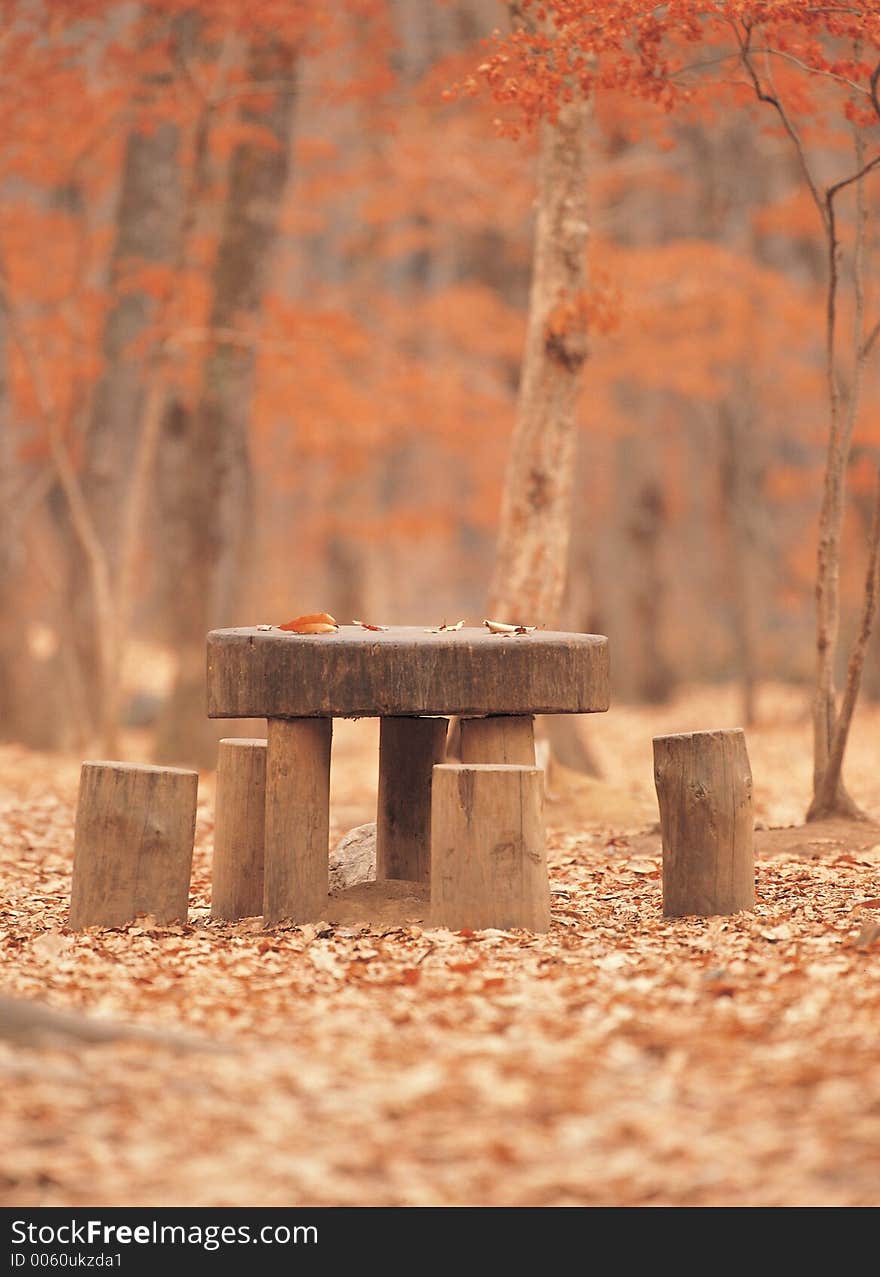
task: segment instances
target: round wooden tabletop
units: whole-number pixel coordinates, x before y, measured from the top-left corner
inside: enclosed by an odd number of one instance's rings
[[[599,635],[534,630],[526,634],[501,635],[476,627],[436,632],[417,627],[393,627],[379,632],[356,626],[341,626],[335,634],[299,635],[276,628],[254,627],[214,630],[207,637],[208,715],[217,718],[256,717],[343,717],[453,715],[481,716],[604,712],[610,700],[608,639]]]

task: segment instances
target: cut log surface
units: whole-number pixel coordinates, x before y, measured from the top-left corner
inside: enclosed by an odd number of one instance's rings
[[[308,922],[326,917],[329,882],[329,810],[332,719],[269,719],[267,756],[263,916],[267,926],[283,921]]]
[[[444,760],[448,725],[447,718],[382,718],[380,729],[379,780],[377,812],[377,879],[401,879],[426,882],[430,879],[431,792],[433,767]]]
[[[194,771],[117,762],[86,762],[82,766],[76,819],[72,889],[69,925],[74,931],[92,926],[113,927],[125,926],[140,914],[152,915],[158,923],[186,920],[195,828],[198,776]]]
[[[462,763],[495,763],[534,766],[536,761],[533,719],[529,716],[493,716],[484,718],[462,718],[460,725],[460,754]]]
[[[663,903],[665,916],[732,914],[755,905],[755,865],[753,843],[752,779],[744,733],[740,728],[673,735],[654,738],[655,783],[659,801],[663,855]]]
[[[543,772],[536,767],[504,765],[441,765],[434,768],[432,803],[431,924],[455,929],[522,928],[544,933],[550,927],[550,898],[543,817]]]
[[[263,739],[229,738],[219,743],[216,786],[214,848],[212,866],[212,918],[234,920],[261,915],[263,910],[266,764],[267,742]]]
[[[335,717],[583,713],[607,711],[609,703],[608,639],[597,635],[536,631],[522,636],[501,636],[476,627],[443,633],[429,633],[417,627],[395,627],[381,633],[345,625],[333,634],[299,635],[284,631],[249,628],[212,631],[207,640],[208,714],[212,717]]]

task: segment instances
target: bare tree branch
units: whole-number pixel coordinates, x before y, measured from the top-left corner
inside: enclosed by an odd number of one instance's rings
[[[800,135],[779,95],[766,89],[762,83],[752,59],[751,37],[752,33],[751,27],[745,26],[745,37],[736,22],[732,19],[730,24],[739,45],[742,64],[748,75],[757,97],[760,101],[772,106],[777,113],[787,134],[795,147],[804,178],[821,218],[827,229],[827,210],[816,179],[810,167],[803,142]]]
[[[860,356],[863,361],[867,359],[880,336],[880,320],[878,320],[866,338],[861,348]]]
[[[752,52],[779,58],[796,66],[810,74],[826,78],[846,85],[855,91],[870,98],[871,94],[870,88],[861,85],[847,77],[823,68],[812,66],[786,51],[769,46],[762,48],[756,49]]]

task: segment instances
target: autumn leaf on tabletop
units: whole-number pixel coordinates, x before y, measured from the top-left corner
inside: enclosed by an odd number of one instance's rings
[[[490,633],[504,635],[525,635],[535,630],[536,626],[529,626],[518,624],[511,624],[502,622],[495,620],[485,619],[483,623]]]
[[[444,623],[437,627],[428,629],[424,632],[429,633],[439,633],[454,632],[460,630],[465,624],[464,620],[459,620],[457,623],[453,624]]]
[[[372,624],[359,620],[353,620],[352,624],[368,631],[379,632],[386,631],[390,628],[385,625]]]
[[[278,626],[279,629],[299,634],[324,634],[338,632],[338,624],[334,618],[326,612],[307,614],[299,617]]]

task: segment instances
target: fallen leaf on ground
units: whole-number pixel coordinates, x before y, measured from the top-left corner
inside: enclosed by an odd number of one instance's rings
[[[358,620],[353,620],[352,624],[369,631],[381,632],[382,631],[386,631],[390,628],[385,625],[373,624]]]
[[[0,1157],[0,1205],[22,1208],[126,1205],[219,1208],[250,1205],[357,1206],[744,1206],[877,1205],[880,1094],[875,1045],[880,938],[861,924],[880,920],[877,866],[866,851],[880,842],[878,827],[851,821],[769,831],[756,837],[758,899],[754,909],[719,920],[663,918],[661,881],[635,865],[659,864],[651,736],[736,721],[739,688],[685,689],[664,706],[622,706],[592,722],[606,781],[565,788],[547,823],[554,916],[550,932],[444,931],[390,890],[377,917],[370,906],[328,900],[331,922],[263,929],[261,918],[210,922],[214,778],[206,773],[200,789],[187,929],[141,920],[130,929],[66,931],[80,758],[0,745],[0,948],[4,995],[95,1021],[191,1036],[235,1049],[186,1055],[156,1042],[128,1040],[34,1048],[0,1041],[5,1130]],[[791,825],[807,806],[812,780],[809,721],[799,719],[803,690],[762,686],[760,720],[750,733],[756,807],[766,825]],[[333,841],[375,816],[377,724],[342,720],[335,727]],[[880,704],[864,701],[850,744],[848,783],[875,819],[880,816],[876,763]],[[808,861],[804,850],[817,833],[835,836]],[[138,735],[124,734],[125,756],[141,758]],[[790,927],[790,938],[768,943],[759,932]],[[71,939],[58,953],[53,931]],[[448,969],[479,957],[472,971]]]
[[[31,944],[32,952],[42,958],[51,959],[56,957],[63,951],[69,948],[73,943],[72,937],[64,936],[57,930],[43,932]]]
[[[869,949],[880,937],[880,923],[871,921],[866,921],[862,926],[860,932],[856,938],[855,945],[857,949],[864,950]]]
[[[760,931],[761,937],[769,942],[774,943],[784,940],[791,939],[793,934],[791,925],[787,923],[781,923],[769,929]]]

